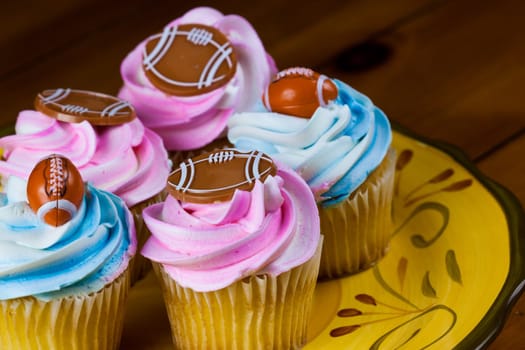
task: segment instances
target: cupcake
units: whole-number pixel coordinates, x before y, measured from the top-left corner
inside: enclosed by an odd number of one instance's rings
[[[163,192],[170,169],[167,153],[159,136],[145,127],[135,115],[135,111],[129,103],[108,95],[86,91],[70,89],[43,90],[35,99],[35,110],[24,110],[18,116],[15,128],[15,134],[0,138],[0,147],[3,151],[3,159],[0,163],[0,174],[13,175],[27,179],[32,169],[32,164],[52,153],[64,155],[75,164],[85,181],[90,182],[93,186],[113,193],[122,198],[135,217],[136,228],[139,245],[143,244],[149,235],[141,217],[141,211],[145,206],[162,200]],[[147,270],[146,259],[137,257],[133,269],[132,281],[138,280]]]
[[[226,145],[225,130],[227,120],[234,112],[251,110],[276,71],[274,61],[266,52],[254,28],[242,17],[235,15],[224,15],[213,8],[201,7],[192,10],[167,25],[162,32],[154,35],[141,42],[123,61],[121,67],[121,74],[124,84],[118,96],[133,103],[139,117],[145,125],[160,135],[176,164],[184,160],[186,156],[198,154],[202,148],[212,150]]]
[[[129,263],[136,250],[136,241],[132,216],[123,201],[115,195],[98,189],[89,184],[85,185],[79,172],[68,159],[58,155],[52,155],[38,162],[27,181],[14,176],[9,177],[0,196],[0,313],[2,317],[0,324],[0,349],[5,350],[36,349],[117,349],[119,345],[130,278]]]
[[[321,259],[320,276],[330,278],[358,272],[371,266],[388,251],[391,223],[391,206],[393,191],[395,153],[391,147],[391,131],[389,121],[383,112],[372,104],[370,99],[339,80],[326,77],[306,68],[292,68],[280,72],[265,91],[259,111],[234,114],[228,122],[228,138],[238,149],[247,150],[256,149],[293,168],[308,184],[316,199],[320,214],[321,232],[324,236],[323,250]]]
[[[306,329],[318,272],[321,244],[318,213],[313,196],[305,182],[291,170],[279,167],[267,156],[259,152],[243,153],[230,149],[201,155],[186,161],[169,176],[167,189],[169,193],[165,202],[147,207],[144,211],[144,219],[152,234],[141,253],[152,261],[154,270],[161,284],[171,326],[174,344],[177,349],[298,349],[306,343]]]

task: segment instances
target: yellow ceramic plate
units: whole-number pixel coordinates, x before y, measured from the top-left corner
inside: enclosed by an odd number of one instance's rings
[[[481,175],[458,151],[448,146],[424,143],[397,130],[394,135],[394,146],[398,153],[394,217],[395,227],[393,231],[390,252],[373,268],[353,276],[318,284],[309,332],[309,342],[305,349],[453,349],[472,349],[485,346],[497,335],[510,308],[521,292],[520,285],[525,279],[523,213],[518,202],[510,193]],[[122,345],[122,349],[171,349],[171,338],[160,291],[156,285],[152,274],[136,285],[131,292]]]

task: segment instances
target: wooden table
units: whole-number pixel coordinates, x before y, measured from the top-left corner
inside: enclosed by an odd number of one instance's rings
[[[514,192],[523,204],[525,200],[525,108],[523,98],[525,75],[525,2],[518,0],[487,1],[483,0],[442,1],[436,0],[350,0],[346,1],[326,0],[316,2],[268,0],[260,3],[216,1],[211,4],[223,12],[243,15],[253,24],[280,68],[299,65],[308,66],[345,81],[366,94],[395,122],[418,134],[448,142],[459,147],[488,175]],[[6,1],[0,14],[0,94],[3,108],[0,128],[13,125],[19,110],[31,108],[35,93],[45,88],[70,87],[95,90],[115,94],[121,84],[119,66],[122,59],[137,43],[192,7],[189,2],[160,0],[89,0],[60,0],[38,1]],[[512,310],[503,330],[489,349],[525,349],[525,297],[522,296]]]

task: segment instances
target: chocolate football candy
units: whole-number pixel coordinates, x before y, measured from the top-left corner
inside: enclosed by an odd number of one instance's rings
[[[81,176],[78,170],[70,160],[64,156],[53,154],[37,163],[30,175],[27,184],[27,196],[29,205],[36,214],[38,218],[53,226],[59,226],[69,221],[76,213],[80,207],[84,194],[84,184]]]
[[[235,74],[237,63],[235,54],[231,45],[226,36],[214,27],[198,24],[180,24],[166,27],[163,32],[149,38],[145,45],[143,55],[143,69],[146,76],[155,87],[168,94],[179,96],[192,96],[202,94],[218,88],[229,82]]]
[[[172,172],[169,176],[167,189],[170,194],[181,201],[195,203],[212,203],[218,201],[226,201],[231,199],[236,189],[248,191],[252,189],[256,180],[264,181],[268,175],[276,175],[277,169],[272,159],[261,152],[255,151],[244,153],[234,149],[222,149],[191,158],[180,164],[179,168]]]
[[[268,86],[263,95],[263,102],[265,106],[269,111],[306,118],[310,118],[318,107],[325,106],[331,101],[336,99],[338,94],[338,89],[334,82],[325,76],[306,68],[294,67],[279,72],[273,82]]]
[[[93,125],[119,125],[133,120],[136,116],[134,108],[127,102],[113,96],[89,91],[70,89],[59,89],[42,90],[35,98],[35,108],[39,111],[58,120],[65,122],[78,123],[86,120]]]

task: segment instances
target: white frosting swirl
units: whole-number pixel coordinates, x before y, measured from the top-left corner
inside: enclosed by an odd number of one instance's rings
[[[391,134],[390,125],[385,115],[365,96],[338,80],[333,80],[339,89],[339,95],[336,101],[324,107],[319,107],[309,119],[269,112],[262,108],[256,112],[235,113],[228,122],[228,139],[237,148],[244,151],[256,149],[270,155],[273,159],[283,162],[297,171],[308,183],[318,201],[326,205],[337,203],[350,195],[382,161],[391,142]]]

